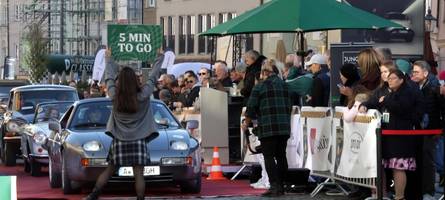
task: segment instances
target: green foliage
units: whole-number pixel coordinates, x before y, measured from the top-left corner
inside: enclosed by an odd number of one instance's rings
[[[31,82],[36,83],[40,82],[44,76],[47,71],[48,53],[48,40],[44,38],[44,33],[42,28],[39,24],[35,23],[29,26],[29,30],[25,35],[25,40],[28,45],[28,50],[25,54],[24,58],[26,67],[28,66],[30,73]]]

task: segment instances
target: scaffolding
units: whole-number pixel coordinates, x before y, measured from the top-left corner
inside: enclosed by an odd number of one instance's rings
[[[49,41],[49,49],[51,54],[84,55],[94,55],[98,48],[102,43],[102,33],[106,25],[104,21],[104,0],[33,0],[33,2],[26,8],[24,13],[29,22],[37,23],[47,27],[47,38]]]

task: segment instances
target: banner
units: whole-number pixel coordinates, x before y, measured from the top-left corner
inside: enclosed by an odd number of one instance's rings
[[[5,200],[16,200],[17,198],[16,178],[16,177],[17,176],[0,176],[0,199]]]
[[[331,166],[331,173],[336,174],[340,163],[341,156],[343,149],[344,132],[343,129],[343,112],[348,108],[344,107],[335,107],[335,110],[333,118],[332,127],[332,139],[333,137],[331,148],[330,159],[329,159],[331,163],[333,163]]]
[[[290,137],[287,143],[286,156],[287,156],[288,168],[302,168],[303,166],[304,151],[303,146],[303,128],[301,124],[301,117],[300,112],[298,107],[294,106],[291,118],[291,132]]]
[[[105,55],[106,49],[102,49],[100,50],[99,50],[96,56],[94,63],[93,70],[93,74],[92,78],[93,80],[97,80],[99,82],[101,81],[103,74],[105,70],[106,65],[105,62]]]
[[[111,49],[113,58],[116,60],[130,60],[149,61],[153,61],[157,54],[157,50],[161,47],[163,36],[162,37],[161,27],[158,25],[108,25],[108,45]]]
[[[304,144],[304,150],[305,160],[304,167],[314,171],[326,171],[330,170],[331,162],[330,164],[328,160],[331,143],[331,117],[329,108],[319,107],[302,107],[301,112],[301,123],[303,124]]]
[[[357,116],[354,122],[349,122],[351,123],[344,122],[344,133],[343,147],[341,155],[340,163],[338,167],[337,174],[348,178],[375,178],[377,174],[376,155],[376,136],[375,131],[380,125],[380,114],[375,110],[369,110],[366,116]]]

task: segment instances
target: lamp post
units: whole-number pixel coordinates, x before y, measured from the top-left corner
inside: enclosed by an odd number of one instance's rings
[[[431,13],[431,7],[428,7],[427,13],[424,18],[425,22],[425,27],[424,46],[424,60],[430,63],[432,72],[435,73],[437,73],[435,67],[436,67],[434,55],[432,51],[431,42],[431,32],[435,31],[434,30],[434,25],[433,23],[437,21],[437,18],[433,17]]]
[[[433,30],[434,32],[434,27],[433,23],[437,21],[437,17],[436,19],[431,13],[431,8],[429,7],[427,11],[427,13],[424,18],[425,22],[425,31],[428,33],[432,32]]]

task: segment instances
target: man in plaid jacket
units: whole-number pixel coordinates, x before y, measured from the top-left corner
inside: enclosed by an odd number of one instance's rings
[[[261,143],[262,151],[265,161],[266,170],[268,174],[270,183],[270,189],[262,196],[271,197],[276,197],[284,194],[283,184],[283,180],[288,169],[286,154],[287,141],[290,135],[290,122],[292,106],[287,84],[277,76],[275,68],[276,68],[274,60],[266,60],[261,69],[261,76],[263,81],[254,86],[250,97],[247,103],[246,118],[245,123],[250,124],[252,119],[257,119],[258,123],[258,128],[257,135]]]

